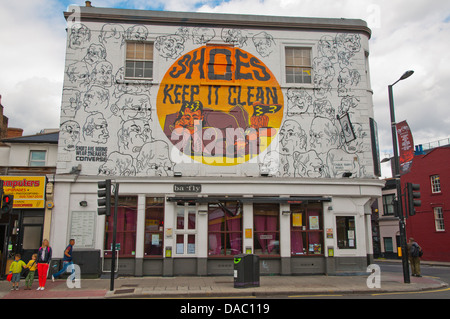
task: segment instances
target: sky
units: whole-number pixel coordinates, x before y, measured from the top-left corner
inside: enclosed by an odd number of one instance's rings
[[[394,83],[406,70],[414,70],[414,74],[408,79],[398,82],[394,87],[395,114],[397,123],[406,119],[412,132],[415,144],[425,144],[450,137],[450,115],[448,90],[450,83],[450,0],[414,0],[253,0],[91,0],[93,6],[113,8],[197,12],[273,15],[280,16],[317,17],[364,19],[373,32],[369,44],[370,54],[369,59],[375,118],[378,124],[380,153],[381,159],[393,155],[387,85]],[[0,93],[5,114],[9,119],[9,127],[18,127],[24,129],[24,135],[35,134],[45,128],[58,128],[64,69],[66,34],[66,22],[62,14],[71,4],[85,6],[85,0],[28,0],[12,1],[0,0]],[[390,175],[388,163],[382,164],[383,178]]]

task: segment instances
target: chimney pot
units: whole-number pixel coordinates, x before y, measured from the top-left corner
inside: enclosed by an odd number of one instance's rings
[[[85,6],[87,7],[91,7],[91,1],[85,1]]]

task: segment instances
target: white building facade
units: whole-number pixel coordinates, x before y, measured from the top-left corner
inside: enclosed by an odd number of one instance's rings
[[[372,253],[370,215],[372,202],[380,196],[384,182],[379,180],[379,164],[368,64],[370,30],[362,20],[298,18],[146,11],[83,7],[64,14],[69,21],[64,86],[61,110],[61,121],[51,238],[54,251],[62,252],[69,238],[75,238],[77,249],[100,252],[101,258],[107,261],[111,250],[112,217],[97,216],[97,182],[108,178],[119,185],[117,240],[119,244],[119,273],[135,275],[213,275],[233,273],[233,255],[248,253],[260,255],[261,274],[329,274],[364,271]]]

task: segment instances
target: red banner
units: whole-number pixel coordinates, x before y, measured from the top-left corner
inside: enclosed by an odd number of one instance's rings
[[[396,124],[397,133],[398,139],[399,150],[400,154],[399,153],[400,175],[408,173],[410,169],[414,155],[414,144],[412,134],[408,125],[406,121],[401,122]]]

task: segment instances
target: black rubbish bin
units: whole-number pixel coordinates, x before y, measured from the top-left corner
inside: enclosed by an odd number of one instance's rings
[[[234,287],[236,288],[259,287],[260,285],[259,256],[251,254],[242,254],[234,256]]]

